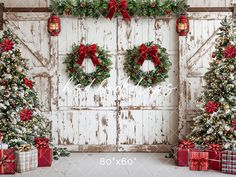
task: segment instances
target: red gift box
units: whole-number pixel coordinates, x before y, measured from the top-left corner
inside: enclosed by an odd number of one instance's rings
[[[15,153],[14,149],[3,149],[5,150],[0,150],[0,174],[14,174],[15,172],[15,157],[14,153]]]
[[[53,157],[53,149],[51,148],[40,148],[42,149],[38,149],[38,167],[50,167],[52,163]]]
[[[194,151],[196,152],[191,151],[189,154],[189,169],[191,170],[204,171],[208,170],[208,162],[209,156],[208,152],[201,152],[197,151],[199,152]]]
[[[175,147],[174,151],[175,161],[178,167],[179,166],[188,166],[189,152],[193,149],[187,149],[176,147]]]
[[[175,159],[177,166],[188,166],[189,158],[189,152],[193,150],[194,146],[194,143],[190,141],[182,140],[181,139],[178,146],[174,148],[174,153]]]
[[[206,150],[205,151],[209,153],[209,159],[208,164],[209,162],[209,168],[213,170],[217,170],[220,171],[221,169],[221,161],[222,149],[220,145],[218,144],[210,144]]]

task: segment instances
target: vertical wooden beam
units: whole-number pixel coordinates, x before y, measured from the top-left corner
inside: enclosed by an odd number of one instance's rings
[[[0,30],[3,30],[3,24],[4,20],[3,17],[4,7],[4,3],[0,3]]]
[[[178,111],[179,115],[178,127],[179,137],[181,139],[186,135],[187,121],[186,115],[187,107],[186,89],[187,81],[186,83],[187,73],[187,37],[183,36],[180,36],[179,39],[179,107]]]
[[[236,25],[236,3],[232,5],[234,5],[233,17],[233,22],[235,27]]]

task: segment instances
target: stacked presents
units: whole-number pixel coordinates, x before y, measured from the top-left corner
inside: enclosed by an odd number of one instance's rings
[[[190,171],[191,170],[198,170],[205,171],[209,169],[220,171],[224,173],[232,174],[236,174],[236,151],[232,150],[222,150],[221,146],[217,144],[210,144],[207,148],[203,149],[196,148],[193,142],[189,141],[181,140],[178,145],[174,149],[174,153],[175,159],[177,166],[189,166]]]
[[[13,174],[16,172],[24,172],[33,170],[37,168],[38,167],[42,167],[51,166],[52,162],[53,156],[52,148],[49,147],[48,140],[47,138],[36,138],[35,141],[35,147],[32,148],[29,144],[24,144],[20,146],[16,149],[12,148],[8,148],[8,145],[1,142],[0,143],[0,174]]]

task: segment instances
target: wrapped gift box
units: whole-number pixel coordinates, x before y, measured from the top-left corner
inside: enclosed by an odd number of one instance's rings
[[[15,172],[15,151],[12,147],[12,149],[0,150],[0,174],[14,174]]]
[[[180,140],[178,146],[177,145],[174,149],[174,156],[177,166],[188,166],[189,162],[189,152],[193,150],[194,147],[194,143],[192,141],[184,140]]]
[[[0,148],[1,150],[8,149],[8,145],[3,143],[0,143]]]
[[[226,151],[222,151],[222,156],[221,161],[222,159],[222,164],[221,171],[224,173],[232,174],[236,174],[236,151],[224,150]]]
[[[16,151],[15,155],[16,157],[16,172],[21,172],[19,173],[29,171],[36,169],[38,166],[38,150],[36,149],[31,149],[31,150],[24,152]]]
[[[222,153],[221,151],[217,151],[207,150],[205,151],[209,153],[209,159],[208,161],[209,165],[209,169],[216,170],[220,171],[221,169],[221,157]]]
[[[53,158],[53,149],[51,148],[40,148],[42,149],[38,149],[38,166],[41,167],[45,167],[49,166],[47,167],[51,166]]]
[[[178,167],[179,166],[188,166],[189,158],[189,152],[193,150],[192,149],[188,149],[176,147],[174,149],[174,155],[175,161]]]
[[[208,152],[192,151],[189,154],[189,169],[191,170],[200,171],[204,171],[208,170],[208,162],[209,156]]]

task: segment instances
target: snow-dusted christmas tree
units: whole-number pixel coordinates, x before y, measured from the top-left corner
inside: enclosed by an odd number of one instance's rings
[[[7,143],[11,146],[18,146],[22,144],[34,144],[34,138],[44,136],[49,132],[47,128],[48,123],[47,119],[40,114],[38,108],[39,108],[39,104],[37,93],[32,85],[35,84],[31,81],[27,75],[28,68],[26,62],[26,60],[21,57],[21,53],[17,46],[17,38],[8,30],[4,31],[2,36],[0,39],[0,131],[3,135],[3,142]]]
[[[236,132],[233,127],[232,123],[236,118],[236,37],[234,29],[226,18],[221,23],[220,31],[219,31],[214,53],[212,55],[212,62],[210,63],[210,67],[204,78],[206,82],[203,93],[199,100],[201,109],[201,114],[194,119],[195,123],[190,138],[192,140],[197,144],[204,146],[213,143],[221,144],[225,149],[236,149]]]

